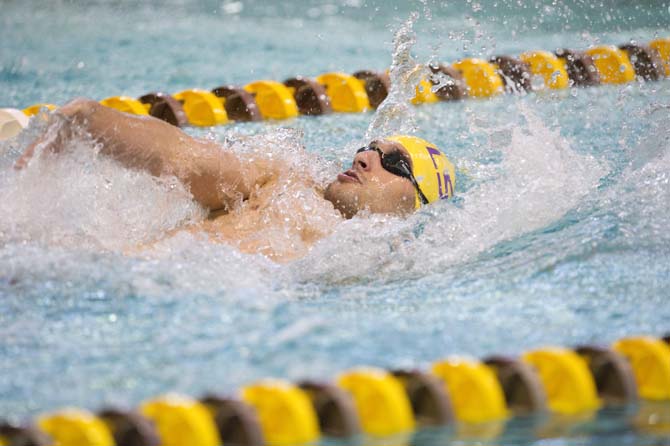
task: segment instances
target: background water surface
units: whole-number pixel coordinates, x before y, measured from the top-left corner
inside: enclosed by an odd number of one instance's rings
[[[606,343],[630,334],[662,334],[669,329],[670,248],[670,80],[420,106],[402,119],[423,137],[439,144],[458,165],[457,198],[425,209],[406,219],[362,216],[343,223],[301,260],[282,265],[183,233],[138,256],[124,254],[130,246],[203,216],[179,184],[126,170],[95,155],[91,142],[73,143],[65,155],[17,173],[10,165],[44,125],[37,120],[18,138],[0,144],[0,376],[0,414],[17,420],[63,406],[97,407],[108,402],[129,406],[170,390],[197,396],[208,389],[232,393],[239,385],[268,376],[292,379],[311,377],[328,378],[354,365],[423,367],[446,355],[516,354],[537,346]],[[665,1],[559,2],[473,1],[411,2],[373,0],[269,2],[14,1],[0,3],[0,106],[21,108],[42,100],[61,104],[76,96],[140,95],[151,90],[178,91],[182,89],[322,73],[335,70],[384,69],[391,64],[393,34],[417,11],[415,56],[421,62],[563,47],[583,48],[596,43],[642,42],[670,34],[670,5]],[[325,178],[343,168],[364,139],[373,113],[186,130],[192,134],[230,142],[249,134],[251,144],[309,166]],[[563,438],[561,444],[670,442],[630,431],[624,410]],[[533,443],[526,434],[509,442]]]

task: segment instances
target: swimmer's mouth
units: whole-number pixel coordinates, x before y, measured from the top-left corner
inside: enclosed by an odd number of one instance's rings
[[[339,174],[338,173],[337,179],[342,182],[354,182],[361,183],[360,179],[354,170],[350,169],[346,171]]]

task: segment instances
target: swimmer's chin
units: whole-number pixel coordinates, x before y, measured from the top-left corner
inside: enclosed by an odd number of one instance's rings
[[[405,197],[395,206],[390,206],[381,198],[379,202],[361,199],[361,194],[360,183],[335,180],[326,187],[323,195],[324,199],[330,202],[334,207],[345,219],[350,219],[359,214],[382,214],[407,217],[414,212],[413,201],[405,201]]]
[[[336,210],[340,212],[345,219],[350,219],[359,211],[358,202],[358,198],[347,192],[343,187],[343,183],[336,179],[327,186],[323,194],[324,199],[330,202]]]

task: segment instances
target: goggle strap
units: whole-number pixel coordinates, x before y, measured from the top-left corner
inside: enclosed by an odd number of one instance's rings
[[[418,183],[413,175],[410,175],[410,180],[415,188],[419,196],[422,205],[426,205],[430,203],[428,200],[421,190]]]
[[[405,161],[401,160],[398,164],[399,164],[399,169],[403,171],[405,178],[409,179],[417,192],[421,202],[423,206],[429,204],[429,201],[420,189],[419,185],[409,167]],[[384,166],[384,160],[385,154],[377,147],[371,144],[357,150],[357,154],[364,151],[376,151],[379,155],[382,162],[382,166]],[[384,167],[387,171],[386,167]]]
[[[421,202],[424,205],[430,203],[421,190],[411,170],[405,161],[401,160],[399,164],[400,169],[402,170],[406,177],[410,180],[418,194]]]

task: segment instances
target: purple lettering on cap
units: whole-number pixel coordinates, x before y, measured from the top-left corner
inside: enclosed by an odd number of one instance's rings
[[[437,155],[438,157],[443,154],[438,150],[438,149],[430,147],[426,147],[427,150],[430,156],[433,163],[435,169],[437,170],[438,168],[438,166],[434,157],[434,155]]]
[[[441,177],[439,172],[436,172],[437,179],[438,183],[438,197],[441,198],[444,196],[442,189],[442,184]]]
[[[435,156],[444,156],[438,149],[430,147],[426,147],[429,154],[433,163],[436,172],[438,184],[438,194],[440,199],[450,198],[448,197],[453,194],[453,187],[450,176],[447,172],[441,175],[436,161]],[[444,187],[446,190],[446,194],[443,190],[443,185],[442,178],[444,178]]]
[[[442,198],[450,198],[448,197],[454,194],[454,192],[453,185],[449,174],[445,172],[444,176],[446,187],[447,192],[446,195],[439,197]]]

